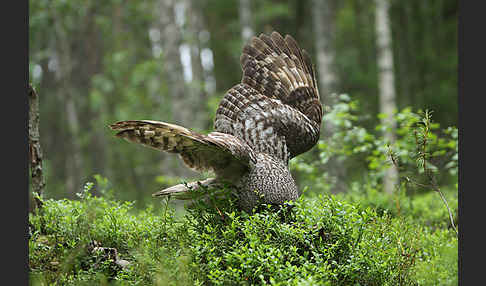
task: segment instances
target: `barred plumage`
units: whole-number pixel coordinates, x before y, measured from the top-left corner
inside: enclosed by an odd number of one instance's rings
[[[278,32],[272,32],[270,36],[262,34],[258,37],[254,37],[245,45],[240,59],[243,72],[242,81],[227,91],[220,103],[216,113],[214,124],[215,131],[205,135],[191,131],[183,127],[167,123],[147,120],[122,121],[109,126],[118,131],[117,136],[155,149],[179,154],[188,167],[199,171],[206,170],[213,171],[217,177],[200,182],[203,185],[212,185],[224,182],[232,183],[239,195],[241,207],[248,211],[260,202],[278,204],[298,198],[298,190],[288,168],[288,161],[294,157],[307,151],[315,145],[319,137],[322,117],[322,110],[313,65],[307,52],[301,49],[293,38],[288,35],[283,38]],[[184,185],[178,185],[156,193],[160,195],[185,192]],[[191,183],[195,188],[199,184]]]

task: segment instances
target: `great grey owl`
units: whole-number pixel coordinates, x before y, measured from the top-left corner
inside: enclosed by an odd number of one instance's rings
[[[241,82],[227,91],[219,104],[214,122],[214,132],[204,135],[174,124],[148,120],[132,120],[113,123],[110,127],[117,131],[116,136],[159,150],[174,153],[178,153],[188,167],[198,171],[213,171],[216,177],[202,181],[179,185],[157,192],[153,196],[160,196],[184,192],[193,187],[217,185],[226,181],[233,185],[241,208],[248,211],[260,203],[279,204],[297,199],[299,194],[296,184],[289,171],[288,164],[290,159],[311,149],[319,139],[322,116],[322,108],[319,97],[314,68],[307,52],[299,47],[295,40],[288,34],[284,38],[277,32],[272,32],[270,36],[262,34],[258,37],[254,37],[244,46],[240,60],[243,73]]]

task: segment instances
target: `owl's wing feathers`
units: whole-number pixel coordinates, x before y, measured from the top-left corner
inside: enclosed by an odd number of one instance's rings
[[[262,34],[258,37],[253,37],[249,43],[245,45],[240,60],[243,71],[242,83],[249,85],[269,98],[277,99],[286,104],[296,109],[320,126],[322,118],[322,108],[319,99],[319,94],[313,66],[310,57],[306,51],[301,49],[292,36],[288,35],[284,38],[277,32],[272,32],[270,36]]]
[[[268,98],[250,86],[243,84],[238,84],[229,90],[221,101],[216,114],[214,125],[215,130],[225,133],[231,134],[247,143],[256,152],[266,153],[286,162],[290,159],[306,151],[314,146],[319,137],[319,129],[314,122],[300,112],[288,105],[284,104],[279,99]]]
[[[151,148],[172,153],[178,153],[188,167],[197,171],[213,171],[217,173],[231,166],[234,168],[243,170],[249,165],[251,161],[255,162],[255,157],[253,152],[249,146],[241,140],[229,134],[224,134],[217,132],[212,132],[207,135],[200,134],[180,126],[163,122],[148,120],[131,120],[127,121],[121,121],[110,125],[111,129],[118,131],[116,136]]]
[[[274,32],[269,36],[262,34],[258,37],[253,37],[251,41],[245,46],[240,60],[243,71],[242,82],[229,90],[223,98],[216,113],[214,125],[215,130],[234,135],[249,144],[255,151],[270,154],[286,162],[290,159],[308,150],[314,146],[319,138],[322,115],[322,109],[319,99],[314,70],[309,56],[305,51],[300,49],[294,39],[288,35],[284,39],[278,32]]]

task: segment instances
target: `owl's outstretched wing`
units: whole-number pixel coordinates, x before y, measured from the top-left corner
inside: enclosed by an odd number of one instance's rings
[[[180,126],[163,122],[147,120],[130,120],[128,121],[121,121],[110,125],[111,130],[118,131],[116,136],[157,150],[173,153],[178,153],[188,167],[197,171],[213,171],[217,174],[223,172],[229,168],[238,175],[246,169],[251,161],[255,162],[254,154],[250,147],[243,141],[229,134],[225,134],[217,132],[212,132],[207,135],[200,134]]]
[[[243,140],[256,151],[267,153],[285,161],[307,151],[315,145],[319,137],[322,118],[322,110],[313,66],[309,56],[306,51],[301,49],[293,38],[288,35],[284,38],[278,32],[274,32],[269,36],[262,34],[258,37],[253,37],[244,48],[240,59],[243,72],[242,82],[229,90],[223,98],[217,111],[214,124],[215,130],[233,135]]]

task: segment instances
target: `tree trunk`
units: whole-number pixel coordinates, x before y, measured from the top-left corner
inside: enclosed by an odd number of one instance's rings
[[[384,131],[385,140],[391,144],[395,142],[395,136],[396,122],[393,116],[396,109],[393,60],[390,24],[388,13],[389,9],[389,0],[375,0],[376,6],[376,22],[375,26],[376,30],[377,48],[378,71],[380,112],[385,115],[382,119],[382,123],[386,128]],[[394,165],[391,165],[385,172],[383,183],[385,192],[392,193],[397,182],[398,176],[398,171]]]
[[[98,106],[93,106],[92,101],[86,100],[89,96],[79,96],[85,98],[83,102],[85,107],[81,112],[82,116],[81,127],[90,130],[90,143],[85,147],[83,156],[87,156],[85,161],[89,161],[89,171],[94,174],[101,174],[106,177],[110,177],[107,164],[108,149],[109,150],[106,133],[104,128],[99,128],[103,119],[108,113],[106,106],[106,102],[104,98]],[[92,88],[92,78],[103,71],[103,44],[101,39],[103,39],[95,21],[97,15],[95,8],[91,8],[89,13],[85,16],[86,20],[86,26],[83,30],[84,49],[77,52],[82,54],[75,57],[86,59],[81,62],[83,77],[79,77],[82,81],[78,84],[82,86],[76,89],[88,95]]]
[[[33,87],[29,83],[28,99],[29,97],[29,123],[28,127],[29,141],[29,157],[31,181],[31,191],[29,194],[29,211],[31,212],[36,208],[40,208],[42,205],[41,201],[35,195],[41,195],[45,186],[45,179],[44,179],[42,162],[43,158],[40,142],[39,123],[39,101],[38,96]]]
[[[195,130],[205,130],[208,126],[208,117],[206,105],[206,98],[204,90],[204,77],[201,59],[201,54],[202,46],[199,37],[200,33],[204,30],[205,26],[201,4],[199,1],[190,1],[186,0],[186,12],[188,38],[188,42],[190,47],[191,61],[192,81],[189,87],[190,92],[189,105],[192,109],[193,119],[190,127]]]
[[[335,33],[335,10],[334,3],[330,0],[313,0],[313,6],[312,13],[315,38],[315,46],[317,57],[318,86],[321,100],[326,107],[332,109],[335,103],[332,95],[335,90],[337,82],[337,76],[333,67],[335,53],[333,48],[334,42],[333,36]],[[336,181],[331,191],[335,193],[346,191],[346,170],[341,161],[337,158],[333,157],[327,163],[327,169],[329,173]],[[329,140],[335,132],[336,127],[329,121],[324,123],[322,135],[322,139]]]
[[[66,167],[68,176],[66,183],[66,187],[69,193],[72,194],[78,193],[81,189],[82,185],[81,179],[83,175],[83,162],[81,146],[79,142],[81,140],[79,128],[79,118],[77,114],[77,109],[75,100],[71,89],[67,86],[70,84],[66,83],[62,85],[69,88],[59,90],[59,96],[64,98],[65,110],[67,117],[67,121],[69,133],[69,137],[71,148],[70,157],[67,161]]]
[[[168,85],[168,91],[171,98],[172,119],[173,123],[183,126],[191,128],[188,124],[193,124],[194,122],[192,106],[188,102],[186,97],[189,95],[184,79],[183,68],[181,61],[180,47],[182,43],[182,34],[176,22],[175,7],[177,1],[173,0],[159,0],[159,28],[161,35],[162,52],[165,78]],[[182,164],[181,160],[170,154],[164,154],[172,157],[167,156],[163,162],[161,168],[164,173],[169,172],[175,175],[186,176],[194,174]]]
[[[183,125],[189,117],[189,113],[185,105],[184,101],[186,93],[183,72],[183,68],[179,48],[182,42],[182,36],[177,26],[175,19],[175,7],[176,1],[172,0],[160,0],[159,18],[160,20],[161,41],[162,47],[165,78],[168,84],[168,89],[172,102],[172,118],[175,124]]]
[[[337,77],[332,66],[333,66],[334,58],[335,57],[333,49],[334,21],[335,17],[334,12],[334,8],[330,0],[313,0],[313,7],[312,11],[313,15],[313,23],[315,35],[315,46],[317,57],[319,87],[323,102],[332,106],[333,102],[329,95],[331,94],[335,87]]]
[[[241,29],[241,35],[243,43],[246,44],[249,40],[254,34],[254,31],[252,27],[251,10],[251,0],[239,0],[239,18]]]
[[[64,27],[58,22],[54,24],[56,36],[55,52],[58,60],[58,66],[55,72],[55,77],[60,87],[57,93],[58,98],[64,105],[64,111],[66,116],[66,120],[68,132],[68,138],[69,152],[66,162],[66,187],[67,193],[73,195],[81,190],[81,179],[83,175],[83,160],[81,150],[79,131],[80,127],[76,100],[76,96],[72,95],[74,90],[71,83],[74,64],[71,49],[71,43]]]

